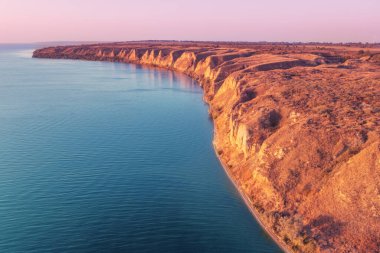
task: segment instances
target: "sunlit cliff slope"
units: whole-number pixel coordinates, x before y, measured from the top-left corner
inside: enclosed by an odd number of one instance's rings
[[[203,88],[205,101],[210,105],[210,113],[215,125],[214,145],[215,149],[226,169],[262,223],[273,236],[290,251],[299,252],[380,252],[380,50],[376,47],[364,49],[342,46],[231,43],[151,42],[135,42],[45,48],[34,51],[34,57],[110,61],[143,64],[175,70],[186,74],[197,80]]]

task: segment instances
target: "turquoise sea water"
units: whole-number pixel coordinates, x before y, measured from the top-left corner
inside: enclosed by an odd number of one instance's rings
[[[202,90],[190,78],[173,72],[125,64],[63,60],[31,59],[32,49],[27,46],[1,46],[0,51],[0,252],[206,252],[281,252],[278,248],[259,227],[224,172],[214,153],[212,145],[212,123],[208,118],[207,107],[202,100]]]

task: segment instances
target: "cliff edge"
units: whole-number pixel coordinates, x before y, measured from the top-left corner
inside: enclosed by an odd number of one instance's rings
[[[182,72],[196,79],[204,89],[204,99],[210,106],[210,114],[214,122],[214,147],[225,168],[265,228],[285,247],[291,252],[380,252],[380,48],[358,48],[351,46],[323,45],[304,45],[257,43],[130,42],[44,48],[34,52],[33,57],[123,62],[150,65]]]

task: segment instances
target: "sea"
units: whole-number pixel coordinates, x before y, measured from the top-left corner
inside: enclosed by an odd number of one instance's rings
[[[130,64],[73,60],[34,59],[31,54],[37,45],[0,45],[0,252],[18,253],[71,252],[237,253],[242,252],[272,253],[281,251],[255,220],[225,173],[215,154],[212,144],[213,124],[208,115],[208,108],[202,99],[202,91],[197,83],[185,75],[165,70]]]

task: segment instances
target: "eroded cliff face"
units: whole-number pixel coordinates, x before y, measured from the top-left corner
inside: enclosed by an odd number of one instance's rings
[[[200,45],[189,43],[116,43],[107,44],[47,48],[34,51],[34,57],[112,61],[150,65],[178,71],[186,74],[197,80],[203,88],[205,101],[210,104],[210,114],[214,120],[215,130],[214,143],[216,151],[228,172],[263,224],[288,250],[296,252],[380,252],[380,59],[377,48],[364,54],[355,49],[341,47],[321,48],[317,46],[281,46],[265,45],[257,46],[204,43]]]

